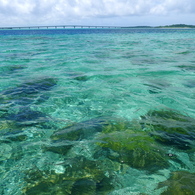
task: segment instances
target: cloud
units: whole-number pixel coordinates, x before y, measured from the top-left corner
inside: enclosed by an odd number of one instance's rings
[[[18,0],[0,0],[0,26],[11,25],[15,24],[18,25],[30,25],[65,24],[77,22],[78,23],[85,20],[89,20],[100,18],[106,18],[134,16],[150,16],[154,15],[159,16],[163,16],[177,14],[195,14],[195,0],[129,0],[66,0],[24,0],[26,1]]]
[[[161,1],[161,3],[155,4],[157,5],[151,7],[150,12],[152,14],[156,14],[160,15],[163,14],[167,14],[178,13],[176,14],[185,13],[190,13],[194,12],[192,8],[195,6],[194,2],[191,0],[184,0],[186,1],[180,0],[163,0],[165,1]]]

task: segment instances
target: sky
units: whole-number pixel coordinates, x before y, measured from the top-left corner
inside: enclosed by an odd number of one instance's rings
[[[195,25],[195,0],[0,0],[0,27],[28,26],[60,25],[95,25],[124,26],[155,26],[177,24],[186,24]]]

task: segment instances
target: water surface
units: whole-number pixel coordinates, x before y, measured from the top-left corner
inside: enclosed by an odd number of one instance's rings
[[[180,171],[195,172],[194,144],[190,150],[179,149],[173,145],[160,144],[166,155],[175,154],[177,160],[169,159],[169,167],[164,167],[152,172],[146,169],[140,169],[100,154],[96,155],[98,151],[106,152],[96,143],[102,131],[102,121],[96,118],[102,117],[113,122],[115,118],[133,123],[132,121],[139,121],[151,110],[167,110],[171,109],[191,118],[190,121],[195,118],[195,106],[194,102],[195,96],[195,31],[191,29],[59,29],[55,30],[0,30],[0,37],[0,92],[0,114],[1,118],[0,125],[0,187],[0,194],[11,195],[19,195],[27,191],[27,194],[37,194],[41,191],[34,189],[28,191],[28,186],[32,187],[36,181],[46,183],[47,179],[51,181],[51,185],[58,186],[69,189],[64,194],[78,193],[77,189],[87,190],[79,186],[89,186],[88,195],[92,186],[96,186],[97,194],[121,195],[126,194],[161,194],[164,189],[158,189],[158,185],[169,178],[172,172]],[[54,144],[51,138],[55,131],[74,125],[86,128],[90,135],[74,140],[66,154],[46,149]],[[72,173],[91,166],[95,169],[89,168],[87,173],[56,181],[56,177],[60,177],[64,174]],[[113,184],[107,191],[102,187],[97,186],[106,186],[105,177]],[[98,166],[101,171],[101,183],[94,175]],[[31,172],[36,175],[41,172],[42,176],[35,176],[35,182],[32,178]],[[75,168],[74,163],[77,158],[81,165]],[[61,182],[65,180],[69,181],[68,185]],[[116,156],[118,151],[112,151]],[[147,130],[141,127],[143,132]],[[44,174],[48,175],[44,180]],[[74,180],[73,185],[70,181]]]

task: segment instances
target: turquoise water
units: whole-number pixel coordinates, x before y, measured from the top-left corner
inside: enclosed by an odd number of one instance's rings
[[[97,190],[96,194],[122,195],[127,194],[161,194],[166,188],[158,188],[158,184],[170,178],[171,173],[182,170],[191,173],[195,173],[195,164],[194,143],[190,150],[180,149],[171,144],[164,144],[160,145],[167,155],[174,154],[177,159],[168,158],[169,167],[163,167],[151,172],[145,169],[135,167],[104,155],[100,155],[96,158],[97,151],[104,153],[104,147],[102,148],[96,143],[101,133],[93,121],[99,117],[106,117],[112,120],[116,118],[130,122],[135,121],[139,122],[150,110],[162,110],[171,109],[191,118],[194,126],[195,109],[195,31],[187,29],[80,29],[69,29],[65,30],[16,30],[0,31],[0,80],[1,101],[0,114],[1,118],[0,125],[0,195],[36,194],[94,194],[90,189],[95,183],[97,189],[100,182],[93,174],[96,169],[101,170],[101,183],[105,183],[102,175],[108,178],[113,187],[107,191]],[[66,140],[56,144],[51,137],[57,132],[66,127],[83,124],[87,130],[92,127],[94,133],[89,132],[90,136],[85,135],[79,139],[71,140],[71,147],[66,154],[57,151],[60,147],[68,144]],[[51,181],[50,185],[54,188],[68,188],[67,192],[47,192],[42,189],[39,193],[32,186],[45,185],[47,179]],[[79,171],[89,166],[91,163],[95,170],[90,169],[78,176]],[[87,162],[83,165],[75,168],[75,159],[80,159],[77,163],[83,164],[83,157]],[[82,186],[89,186],[88,192],[80,193]],[[75,175],[67,179],[58,179],[69,173]],[[35,175],[44,174],[32,180],[31,172]],[[69,183],[66,185],[61,181],[65,180]],[[57,149],[46,149],[52,146]],[[118,155],[116,149],[113,155]],[[142,127],[142,131],[146,131],[146,128]],[[40,185],[36,183],[43,181]],[[33,188],[30,192],[29,188]]]

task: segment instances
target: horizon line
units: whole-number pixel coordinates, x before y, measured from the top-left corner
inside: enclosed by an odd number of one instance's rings
[[[194,27],[195,29],[195,25],[179,24],[174,24],[170,25],[161,25],[156,26],[144,25],[130,26],[126,26],[110,25],[40,25],[24,26],[14,26],[0,27],[1,30],[6,29],[10,29],[8,30],[15,29],[34,29],[32,28],[38,29],[45,28],[47,29],[52,28],[56,29],[61,28],[145,28],[143,27],[148,28],[146,27],[150,28],[167,27]]]

